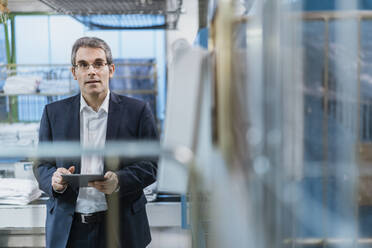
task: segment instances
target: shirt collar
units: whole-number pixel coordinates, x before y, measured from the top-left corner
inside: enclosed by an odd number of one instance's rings
[[[108,90],[107,94],[103,102],[99,108],[99,111],[98,109],[97,113],[101,111],[106,111],[104,112],[108,113],[109,102],[110,96],[110,90]],[[92,109],[87,103],[81,93],[80,95],[80,112],[81,112],[85,109]]]

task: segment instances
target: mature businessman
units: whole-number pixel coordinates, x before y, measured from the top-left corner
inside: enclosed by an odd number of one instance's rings
[[[51,248],[68,247],[106,247],[106,221],[108,206],[106,197],[112,194],[118,194],[119,204],[119,229],[116,247],[135,248],[142,248],[147,246],[151,240],[150,232],[145,208],[146,200],[142,189],[155,181],[157,166],[155,161],[142,160],[128,163],[121,159],[117,170],[111,172],[101,156],[83,156],[75,159],[58,158],[54,159],[41,159],[34,170],[40,188],[50,197],[47,203],[46,238],[46,246]],[[39,138],[40,142],[73,141],[80,141],[81,145],[99,148],[104,146],[106,141],[119,140],[157,139],[157,134],[155,122],[149,106],[142,101],[123,96],[117,95],[109,91],[109,79],[113,76],[115,69],[110,48],[103,40],[93,37],[84,37],[77,40],[73,46],[71,58],[72,66],[71,70],[74,79],[78,81],[81,93],[72,97],[46,105],[41,121]],[[61,174],[103,174],[106,180],[89,183],[90,187],[82,188],[67,184],[63,179]]]

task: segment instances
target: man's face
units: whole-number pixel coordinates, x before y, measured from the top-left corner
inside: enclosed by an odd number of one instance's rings
[[[105,53],[103,49],[99,48],[82,47],[77,50],[75,62],[78,67],[72,67],[72,72],[74,79],[78,81],[81,92],[84,96],[97,96],[102,94],[105,95],[107,94],[109,86],[109,78],[113,76],[115,68],[114,65],[106,65],[107,62]],[[98,65],[104,65],[100,68],[94,68],[93,64]],[[89,67],[85,70],[84,67]]]

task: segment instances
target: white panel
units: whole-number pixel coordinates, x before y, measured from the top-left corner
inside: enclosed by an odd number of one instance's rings
[[[163,146],[174,149],[180,147],[185,147],[194,152],[194,143],[196,142],[197,128],[199,121],[199,115],[201,99],[201,87],[202,73],[205,72],[205,63],[208,57],[208,52],[200,48],[193,48],[188,45],[187,40],[178,40],[173,44],[174,50],[173,62],[170,66],[169,73],[170,76],[167,102]],[[159,174],[158,189],[162,191],[185,193],[187,189],[188,173],[187,164],[182,166],[170,157],[161,157],[159,165]]]

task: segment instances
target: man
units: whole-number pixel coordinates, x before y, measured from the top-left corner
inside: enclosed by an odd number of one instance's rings
[[[109,171],[102,156],[83,156],[77,159],[70,159],[40,160],[34,170],[39,186],[49,197],[47,204],[46,237],[46,246],[51,248],[68,247],[106,247],[106,219],[108,207],[107,197],[113,194],[118,194],[119,204],[119,226],[118,239],[116,247],[141,248],[146,247],[151,241],[150,231],[145,208],[146,199],[143,193],[143,188],[155,182],[157,166],[155,161],[138,161],[129,163],[121,159],[117,171]],[[154,119],[148,105],[141,101],[126,97],[117,95],[109,91],[109,79],[113,76],[115,69],[113,62],[110,48],[103,40],[93,37],[84,37],[77,40],[73,46],[71,58],[72,64],[71,72],[74,78],[79,84],[81,94],[46,105],[41,121],[39,138],[40,142],[73,141],[79,141],[83,145],[98,148],[103,147],[106,141],[114,140],[157,139],[157,133]],[[81,188],[69,185],[64,181],[61,174],[104,174],[105,180],[88,183],[90,187]]]

